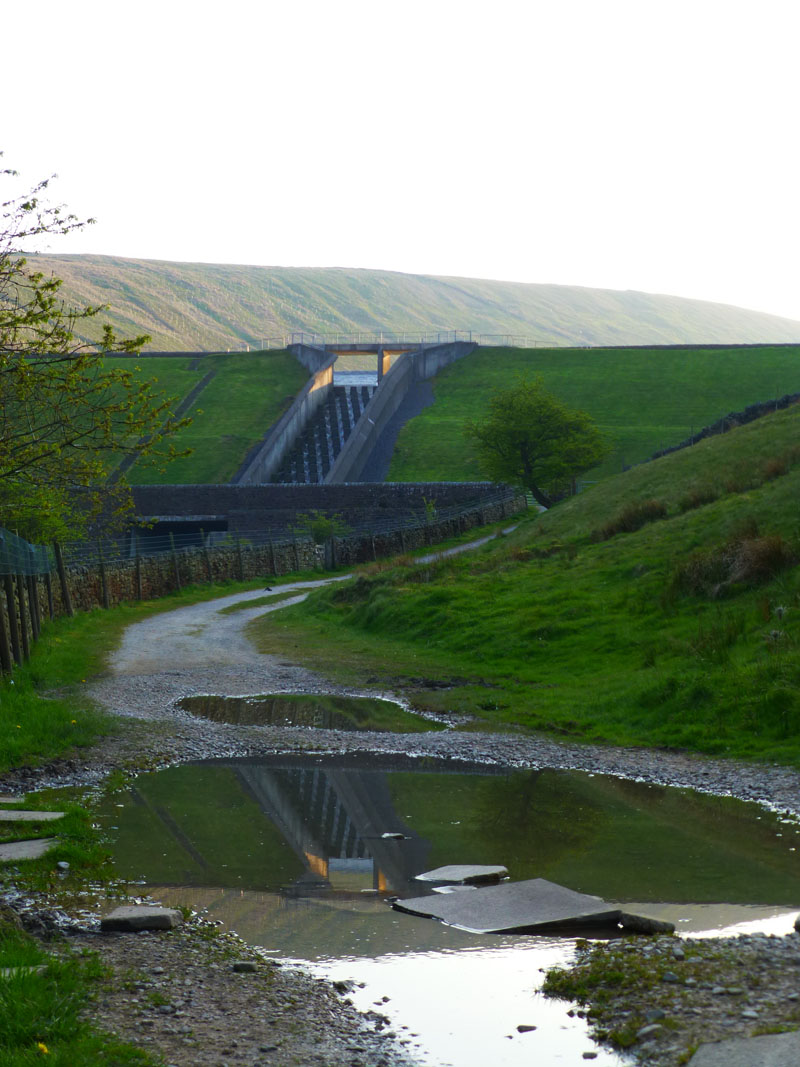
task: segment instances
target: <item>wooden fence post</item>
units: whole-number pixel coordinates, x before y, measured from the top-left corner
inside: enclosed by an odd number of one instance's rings
[[[74,616],[75,612],[73,606],[66,573],[60,544],[55,540],[53,544],[63,601],[66,613],[70,617]]]
[[[22,654],[25,661],[29,660],[30,656],[30,640],[28,632],[28,626],[27,609],[25,601],[25,581],[24,577],[21,573],[17,573],[16,578],[17,593],[20,621],[20,632],[22,648]]]
[[[271,572],[273,576],[277,575],[276,559],[275,552],[274,544],[272,539],[270,536],[269,544],[270,554]]]
[[[208,548],[206,540],[205,533],[201,527],[201,537],[207,580],[209,584],[213,583],[213,575]]]
[[[7,604],[10,634],[13,658],[18,665],[23,662],[22,650],[17,617],[17,610],[15,600],[13,579],[10,574],[6,574],[3,578]]]
[[[99,540],[96,542],[98,551],[99,565],[101,584],[101,592],[102,606],[107,610],[110,606],[106,571],[101,542]]]
[[[238,562],[239,580],[244,580],[244,572],[241,542],[239,535],[237,533],[236,538],[236,542]]]
[[[48,604],[48,612],[51,622],[55,617],[54,598],[53,591],[52,576],[49,570],[45,575],[45,580]]]
[[[5,613],[1,604],[0,606],[0,667],[4,673],[10,673],[13,668],[13,661]]]
[[[182,588],[181,584],[179,566],[174,537],[174,534],[171,530],[169,535],[170,541],[173,565],[176,587],[179,592]]]
[[[143,600],[142,579],[141,557],[137,544],[135,563],[135,572],[136,596],[139,601]]]
[[[32,637],[33,641],[37,641],[41,630],[40,609],[38,594],[38,585],[37,576],[33,575],[27,575],[27,586],[28,600],[30,611]]]

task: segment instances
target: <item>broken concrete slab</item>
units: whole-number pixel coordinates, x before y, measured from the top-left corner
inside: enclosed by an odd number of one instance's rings
[[[40,822],[57,820],[64,817],[65,812],[47,811],[13,810],[0,810],[0,822]]]
[[[158,930],[173,929],[181,923],[183,918],[179,910],[157,906],[139,905],[128,905],[118,907],[101,919],[101,930],[105,932],[136,932],[144,930]]]
[[[689,1062],[690,1067],[777,1067],[796,1067],[800,1060],[800,1032],[793,1031],[788,1033],[764,1035],[750,1038],[733,1038],[714,1043],[701,1044]]]
[[[415,876],[415,880],[428,883],[476,885],[481,884],[494,884],[508,876],[508,871],[505,867],[498,865],[475,865],[462,864],[442,866],[431,871],[424,872]]]
[[[538,929],[554,930],[587,925],[613,927],[625,919],[650,926],[647,932],[674,932],[674,925],[627,914],[617,905],[609,903],[596,896],[579,893],[542,878],[485,887],[477,887],[470,893],[439,894],[391,902],[394,908],[414,914],[438,919],[446,923],[474,933],[503,933],[532,931]]]
[[[39,858],[58,843],[58,838],[39,838],[37,839],[0,844],[0,862],[10,862],[21,860]]]

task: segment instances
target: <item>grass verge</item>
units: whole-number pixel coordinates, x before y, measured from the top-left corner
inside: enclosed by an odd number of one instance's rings
[[[370,682],[403,689],[416,707],[473,714],[486,721],[597,741],[668,747],[800,765],[800,535],[795,504],[800,490],[800,459],[793,447],[800,430],[800,408],[793,408],[610,480],[465,556],[376,568],[347,583],[314,592],[305,603],[255,621],[249,629],[261,646],[306,661],[350,683]],[[638,501],[661,501],[650,521],[631,532],[613,520]],[[694,481],[716,484],[719,496],[688,510],[680,505]],[[782,475],[774,477],[768,459],[781,456]],[[596,529],[606,529],[607,540],[597,539]]]
[[[471,480],[481,476],[474,443],[463,434],[464,423],[485,417],[490,393],[507,387],[518,375],[542,378],[547,389],[569,405],[588,412],[607,435],[613,451],[599,468],[585,476],[589,479],[604,478],[646,458],[665,446],[674,445],[728,413],[798,390],[798,349],[790,345],[719,349],[657,349],[647,348],[595,349],[521,349],[483,348],[441,371],[433,381],[436,402],[402,428],[392,459],[388,481]]]

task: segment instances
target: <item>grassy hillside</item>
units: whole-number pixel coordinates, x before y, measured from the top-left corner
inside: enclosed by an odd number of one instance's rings
[[[191,455],[174,461],[163,469],[142,463],[135,465],[127,475],[132,484],[216,483],[230,481],[251,446],[257,443],[290,404],[307,379],[305,369],[285,350],[258,353],[211,355],[198,359],[176,357],[114,358],[114,365],[130,368],[138,377],[157,380],[160,390],[180,403],[212,372],[214,376],[196,397],[188,412],[193,422],[175,437],[176,447],[193,449]]]
[[[37,268],[65,279],[62,293],[69,304],[111,304],[108,319],[122,335],[152,334],[152,351],[241,349],[245,344],[261,348],[261,339],[301,331],[315,332],[472,330],[485,334],[520,334],[550,345],[800,342],[800,323],[729,306],[668,296],[557,285],[537,285],[486,280],[402,274],[396,272],[331,268],[293,268],[177,263],[90,255],[74,256],[30,255]]]
[[[549,390],[567,403],[591,413],[612,442],[613,450],[603,465],[586,476],[589,480],[622,470],[624,466],[640,462],[665,445],[674,445],[731,411],[739,410],[751,403],[800,391],[800,347],[763,347],[718,350],[654,349],[553,350],[539,349],[481,349],[446,369],[433,381],[436,403],[402,428],[387,479],[391,481],[442,480],[468,480],[481,476],[473,443],[462,434],[465,420],[483,417],[489,394],[512,383],[517,375],[541,376]]]
[[[393,568],[374,568],[356,580],[315,594],[303,605],[257,621],[252,632],[273,654],[283,648],[338,676],[404,689],[418,706],[469,711],[496,726],[505,722],[569,736],[634,744],[675,746],[800,764],[800,529],[796,510],[800,486],[800,406],[794,407],[609,479],[475,552],[430,564],[407,562]],[[631,532],[638,516],[665,515]],[[433,689],[430,680],[451,682],[450,690]]]

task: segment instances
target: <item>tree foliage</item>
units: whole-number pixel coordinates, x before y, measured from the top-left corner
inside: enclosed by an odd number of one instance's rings
[[[530,492],[539,504],[550,508],[554,496],[567,485],[573,477],[597,465],[609,451],[608,444],[590,416],[584,412],[571,408],[546,391],[540,379],[519,379],[513,388],[495,393],[490,399],[488,414],[483,420],[469,422],[466,427],[467,436],[475,441],[482,469],[493,479],[520,485]]]
[[[50,180],[41,181],[29,194],[0,201],[0,523],[34,540],[78,533],[100,514],[108,515],[130,506],[130,491],[122,478],[114,479],[113,472],[123,457],[145,455],[162,462],[176,454],[170,438],[189,421],[173,415],[173,400],[155,392],[156,381],[141,381],[125,368],[114,367],[110,353],[135,354],[149,337],[118,341],[110,327],[96,322],[106,306],[69,307],[60,299],[61,280],[36,270],[35,259],[26,259],[25,247],[40,237],[63,235],[88,224],[43,200]],[[92,343],[85,338],[93,328],[102,340]],[[9,179],[16,173],[4,168],[0,178]]]

